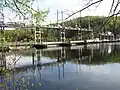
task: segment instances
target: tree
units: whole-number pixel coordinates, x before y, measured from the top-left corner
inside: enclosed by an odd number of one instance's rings
[[[115,17],[114,22],[113,28],[114,27],[115,29],[115,22],[116,24],[117,17],[120,13],[120,7],[119,9],[120,1],[120,0],[112,0],[110,9],[108,15],[109,16],[105,19],[104,20],[104,21],[101,25],[101,29],[109,20],[110,19],[113,17]],[[81,9],[69,15],[66,19],[67,20],[68,19],[74,15],[78,13],[80,13],[86,9],[87,9],[92,6],[95,5],[97,6],[95,6],[96,8],[99,7],[100,4],[106,0],[85,0],[87,4],[85,5],[86,6]]]
[[[14,12],[15,12],[16,16],[23,17],[24,20],[26,20],[30,21],[33,15],[33,18],[37,20],[37,24],[39,20],[39,22],[40,22],[44,20],[48,13],[48,10],[41,10],[37,9],[37,10],[32,7],[32,6],[35,1],[36,0],[0,0],[0,7],[1,9],[5,8],[9,8],[10,9]],[[2,15],[3,17],[3,14],[1,10],[0,12]]]
[[[37,11],[39,12],[36,12],[32,13],[32,16],[35,21],[36,26],[37,25],[41,25],[40,24],[45,21],[45,17],[46,17],[49,11],[47,10],[41,11],[40,12],[39,7]]]

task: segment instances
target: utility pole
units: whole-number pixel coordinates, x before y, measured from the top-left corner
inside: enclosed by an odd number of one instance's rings
[[[57,9],[57,26],[58,24],[59,14],[58,16],[59,13]]]

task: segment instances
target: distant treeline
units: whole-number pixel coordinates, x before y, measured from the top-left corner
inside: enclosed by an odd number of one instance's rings
[[[89,28],[90,25],[90,28],[94,30],[94,35],[97,36],[99,36],[97,35],[101,32],[105,32],[109,31],[113,33],[116,39],[117,36],[120,32],[120,16],[115,17],[117,16],[110,17],[98,16],[84,16],[86,17],[81,17],[71,20],[64,22],[64,25],[67,26],[76,27],[77,26],[83,28]]]

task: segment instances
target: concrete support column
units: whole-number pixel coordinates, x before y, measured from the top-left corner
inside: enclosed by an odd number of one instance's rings
[[[65,29],[64,29],[62,30],[61,31],[61,42],[65,43],[66,39],[65,34]]]
[[[82,31],[80,26],[78,29],[78,40],[82,40]]]
[[[42,44],[42,30],[38,27],[36,27],[35,32],[35,44]]]

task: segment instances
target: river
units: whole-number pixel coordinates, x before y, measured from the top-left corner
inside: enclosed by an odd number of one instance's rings
[[[67,47],[59,47],[40,50],[34,50],[36,49],[17,51],[12,51],[6,54],[6,57],[5,68],[12,68],[12,72],[7,74],[9,75],[0,75],[0,90],[120,90],[120,43],[107,43],[105,44],[98,44],[86,45]]]

